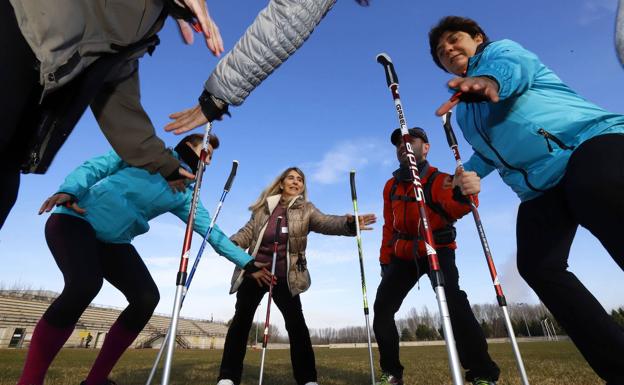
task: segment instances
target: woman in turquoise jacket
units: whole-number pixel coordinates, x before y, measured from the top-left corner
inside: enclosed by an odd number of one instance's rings
[[[481,27],[472,19],[450,16],[443,19],[428,33],[433,60],[441,69],[459,76],[447,83],[453,92],[461,91],[463,96],[453,99],[457,105],[457,120],[465,137],[476,152],[464,166],[484,177],[496,169],[506,184],[514,190],[521,200],[517,218],[517,261],[519,272],[563,327],[592,367],[609,385],[624,384],[624,331],[618,327],[597,300],[567,268],[569,251],[578,226],[583,226],[598,238],[619,266],[624,269],[624,239],[621,235],[624,220],[624,116],[606,111],[584,99],[566,85],[531,52],[511,40],[490,42]]]
[[[180,185],[175,192],[161,175],[127,165],[113,150],[108,154],[88,160],[66,177],[58,192],[44,202],[39,214],[59,206],[48,219],[45,230],[47,243],[64,277],[65,287],[57,299],[52,303],[35,328],[23,372],[17,385],[42,385],[48,367],[73,330],[82,313],[98,293],[105,279],[124,294],[129,304],[108,332],[100,352],[83,385],[101,385],[113,383],[106,378],[117,361],[148,322],[159,300],[158,290],[148,270],[130,241],[136,236],[149,231],[148,221],[166,212],[171,212],[182,220],[187,221],[192,199],[192,189]],[[216,225],[208,241],[217,253],[225,257],[241,268],[251,269],[252,275],[258,282],[270,280],[270,273],[245,252],[233,244]],[[202,135],[193,134],[182,139],[173,153],[189,171],[195,173],[202,144]],[[196,214],[194,230],[204,236],[212,219],[200,202]],[[219,143],[215,136],[211,136],[208,148],[208,164]]]

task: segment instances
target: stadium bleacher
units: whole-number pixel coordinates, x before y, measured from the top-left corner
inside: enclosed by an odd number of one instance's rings
[[[58,293],[46,291],[16,290],[0,290],[0,348],[18,348],[27,347],[36,324]],[[88,348],[100,348],[108,330],[118,317],[122,310],[110,307],[91,305],[82,315],[74,331],[64,347],[87,347],[87,336],[91,334],[91,341]],[[198,319],[180,318],[178,325],[177,339],[179,347],[196,349],[222,348],[227,330],[226,325]],[[154,314],[144,329],[134,342],[133,347],[138,348],[159,348],[164,340],[170,321],[168,315]]]

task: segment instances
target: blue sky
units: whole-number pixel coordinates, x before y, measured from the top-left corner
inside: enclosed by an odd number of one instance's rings
[[[476,18],[492,39],[511,38],[533,51],[566,82],[586,98],[611,111],[624,113],[620,87],[624,82],[624,71],[617,61],[613,46],[615,0],[495,1],[472,1],[418,2],[413,0],[373,1],[371,7],[363,9],[350,0],[340,0],[304,46],[253,93],[241,107],[232,109],[232,117],[216,123],[213,130],[223,141],[205,175],[202,198],[205,207],[214,210],[233,158],[241,161],[238,174],[218,222],[226,233],[233,233],[249,219],[248,206],[276,175],[289,166],[298,165],[307,173],[310,198],[325,213],[343,214],[352,212],[348,180],[348,170],[356,168],[360,211],[376,213],[382,219],[382,187],[397,165],[388,136],[398,123],[382,69],[374,60],[377,53],[386,51],[393,58],[401,83],[401,94],[409,126],[417,125],[427,129],[432,147],[428,159],[441,170],[453,171],[454,161],[446,144],[440,123],[432,111],[449,96],[444,84],[450,77],[435,66],[429,55],[426,33],[439,18],[450,13]],[[0,253],[4,260],[0,281],[6,286],[17,284],[60,291],[63,281],[46,245],[43,232],[46,217],[35,214],[43,200],[54,192],[65,176],[86,159],[110,150],[89,111],[80,122],[46,175],[23,176],[19,200],[0,234]],[[172,146],[180,139],[163,131],[169,113],[195,105],[201,86],[218,61],[200,44],[184,47],[171,20],[160,34],[162,42],[153,56],[141,60],[142,101],[162,138]],[[310,235],[307,255],[313,287],[301,297],[310,328],[363,324],[356,239]],[[480,211],[508,301],[536,303],[538,299],[520,279],[515,268],[515,215],[519,201],[494,173],[483,181]],[[160,288],[162,299],[156,311],[170,313],[184,227],[173,215],[164,215],[151,222],[152,230],[134,241]],[[623,305],[621,284],[622,272],[600,245],[585,229],[579,229],[570,257],[570,267],[608,309]],[[235,297],[227,295],[232,265],[208,248],[181,314],[188,316],[226,320],[232,316]],[[472,219],[468,216],[459,222],[457,262],[462,284],[472,303],[494,302],[494,293]],[[233,0],[210,2],[210,10],[221,29],[227,50],[232,47],[265,3]],[[378,254],[382,222],[363,235],[368,290],[371,307],[379,280]],[[399,316],[412,307],[436,309],[435,297],[426,278],[405,300]],[[125,307],[124,297],[107,283],[94,303]],[[465,160],[473,151],[460,137],[460,150]],[[283,324],[278,312],[274,312],[276,323]],[[196,235],[192,256],[200,244]]]

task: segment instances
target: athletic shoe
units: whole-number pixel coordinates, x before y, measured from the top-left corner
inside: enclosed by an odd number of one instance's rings
[[[496,383],[495,381],[491,381],[487,379],[479,378],[477,378],[472,381],[472,384],[475,385],[496,385]]]
[[[403,381],[402,379],[388,373],[382,373],[380,380],[381,381],[376,384],[379,385],[403,385]]]
[[[233,381],[232,381],[228,379],[224,379],[220,380],[217,384],[218,385],[234,385]]]
[[[316,382],[309,382],[304,385],[318,385],[318,383]]]

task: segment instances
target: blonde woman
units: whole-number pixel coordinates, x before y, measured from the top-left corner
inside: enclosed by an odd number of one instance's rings
[[[273,290],[273,300],[283,315],[290,342],[291,361],[297,385],[316,385],[317,377],[314,354],[302,310],[299,294],[307,290],[310,285],[310,277],[306,264],[306,256],[307,234],[311,231],[328,235],[355,236],[355,226],[354,217],[350,215],[339,216],[322,214],[312,203],[308,201],[304,173],[298,168],[292,167],[287,169],[261,193],[258,199],[250,208],[252,214],[250,220],[230,239],[243,249],[247,249],[257,262],[272,262],[273,241],[277,231],[279,235],[279,244],[275,269],[277,280]],[[232,279],[231,293],[238,292],[234,316],[227,334],[220,370],[218,385],[240,385],[248,335],[256,309],[268,288],[271,280],[267,277],[252,278],[244,270],[237,268]],[[361,230],[370,230],[369,225],[376,222],[375,214],[365,214],[360,216]],[[284,218],[279,230],[275,227],[278,215]]]

